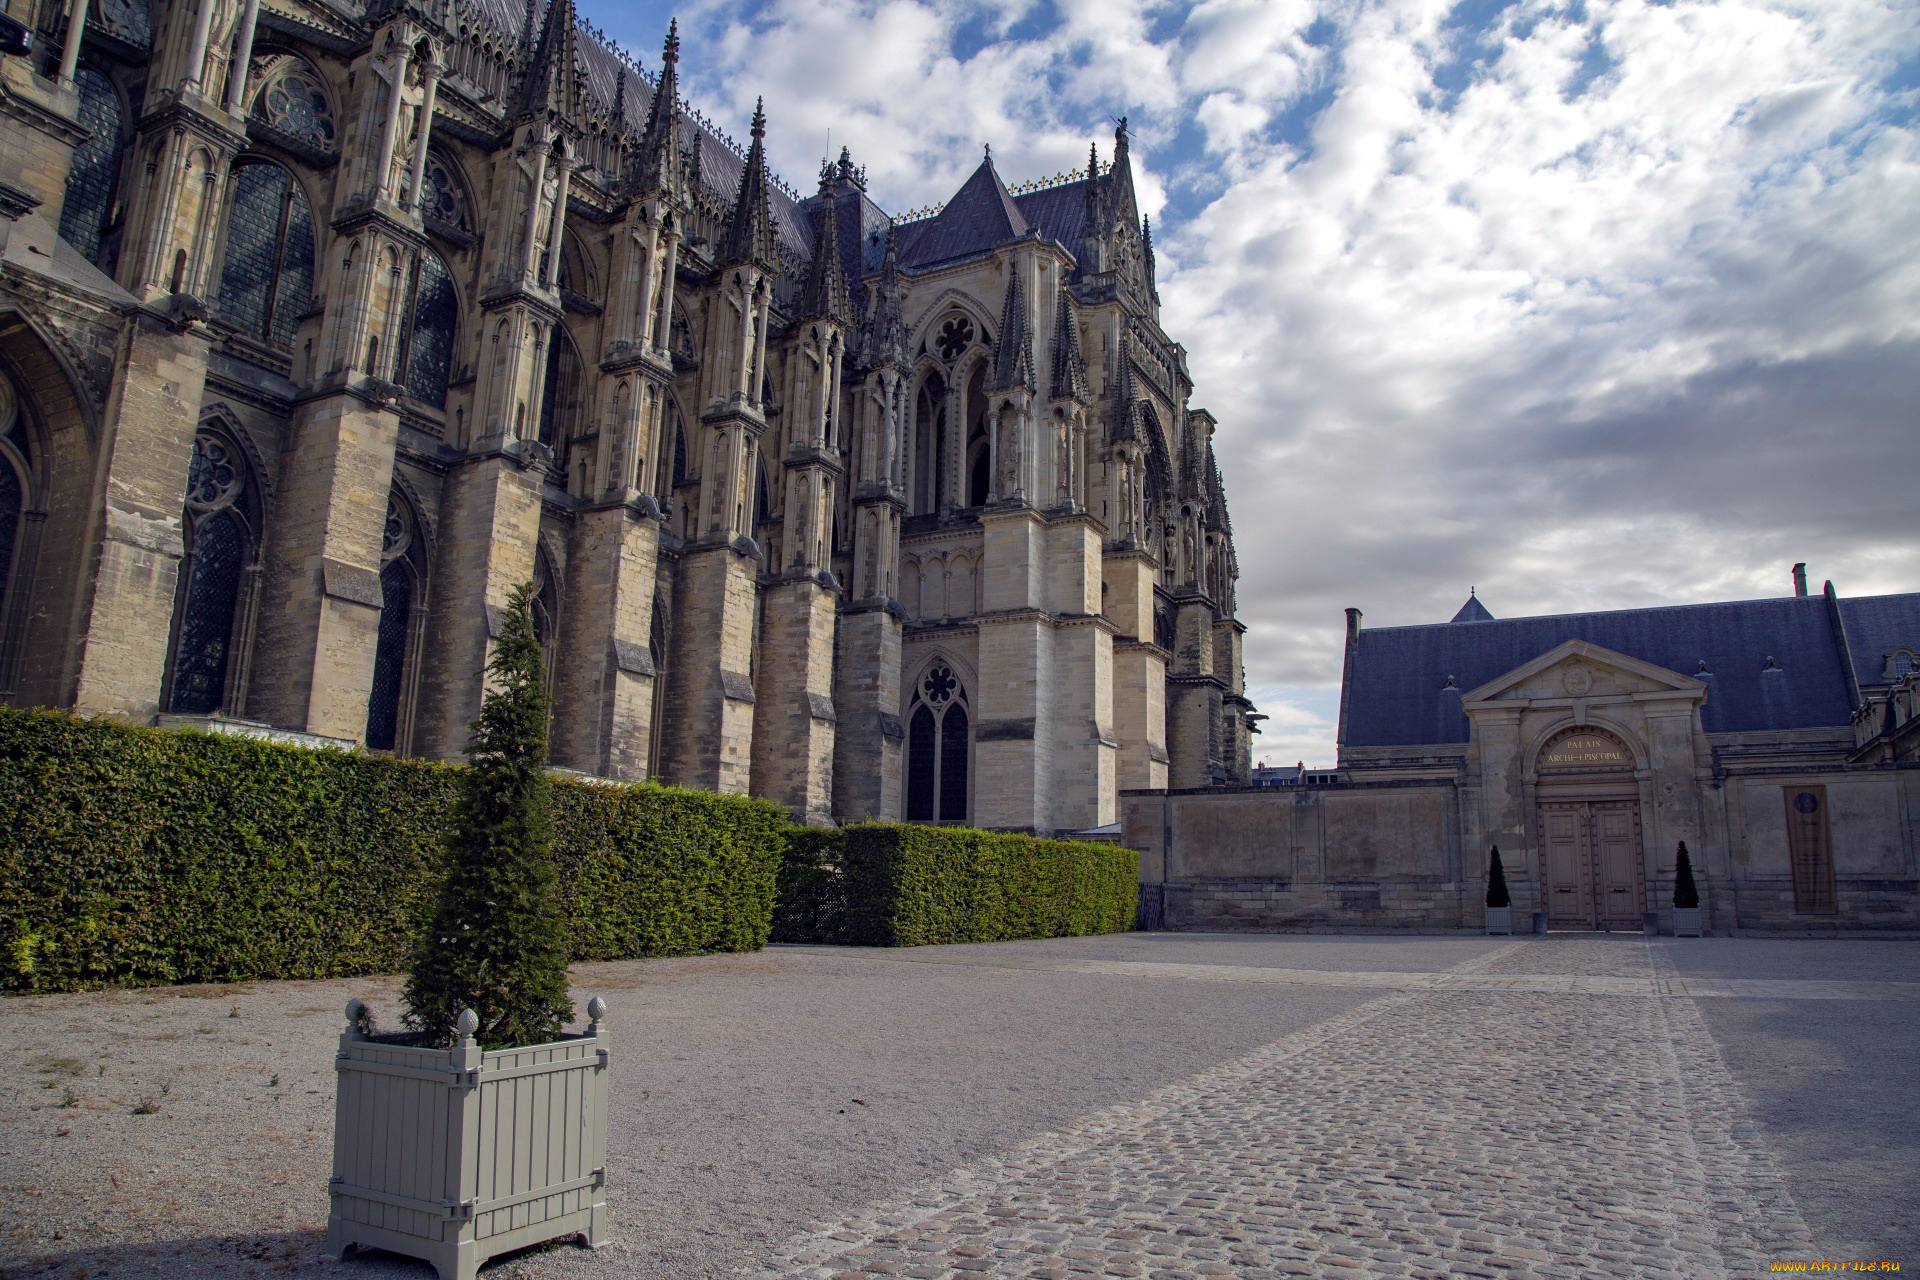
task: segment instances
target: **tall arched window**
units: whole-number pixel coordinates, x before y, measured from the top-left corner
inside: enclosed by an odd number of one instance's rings
[[[288,171],[273,163],[255,162],[242,165],[235,173],[218,307],[222,317],[253,336],[284,346],[291,345],[298,321],[310,304],[314,274],[314,231],[306,196]]]
[[[266,83],[254,102],[253,119],[284,140],[292,140],[300,148],[329,153],[335,151],[335,129],[325,85],[313,69],[299,59],[288,57],[271,66],[266,73]]]
[[[444,408],[450,376],[459,308],[452,280],[442,259],[430,249],[421,249],[414,263],[410,279],[407,312],[412,321],[400,335],[395,367],[410,396],[439,408]]]
[[[535,638],[551,659],[551,649],[557,633],[559,605],[559,590],[556,576],[544,547],[536,551],[531,609]]]
[[[966,822],[969,813],[970,763],[969,695],[949,665],[938,661],[927,670],[920,683],[908,721],[906,818],[914,822]]]
[[[242,641],[248,579],[259,538],[258,515],[245,464],[232,442],[214,432],[202,431],[195,439],[189,473],[185,512],[186,550],[175,614],[175,638],[169,680],[168,709],[175,714],[211,714],[228,706],[234,654]]]
[[[967,382],[964,414],[968,424],[966,442],[967,506],[985,506],[990,489],[989,463],[991,454],[989,439],[988,398],[985,391],[986,362],[979,360]]]
[[[389,494],[383,541],[381,578],[382,607],[367,718],[366,746],[376,750],[405,751],[410,719],[410,689],[415,661],[416,616],[429,561],[420,522],[410,503],[397,488]]]
[[[932,514],[937,512],[945,496],[943,462],[946,438],[946,385],[942,376],[936,373],[929,375],[922,384],[916,399],[913,501],[913,514]]]
[[[13,692],[26,622],[43,510],[39,511],[24,407],[12,381],[0,373],[0,694]]]
[[[550,331],[537,439],[558,452],[570,436],[576,416],[581,382],[581,364],[571,339],[564,327],[556,323]]]
[[[104,271],[112,265],[103,251],[113,208],[122,151],[122,107],[120,95],[108,78],[93,68],[81,65],[76,71],[79,122],[91,136],[74,151],[67,179],[59,235]]]

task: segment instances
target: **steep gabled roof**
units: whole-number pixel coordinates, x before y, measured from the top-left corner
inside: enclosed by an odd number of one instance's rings
[[[995,170],[989,154],[945,206],[940,214],[922,223],[911,224],[910,238],[903,237],[902,264],[911,267],[921,267],[978,254],[1029,233],[1027,220]]]
[[[1838,603],[1859,685],[1886,683],[1885,666],[1888,655],[1904,647],[1920,656],[1920,594],[1909,593],[1856,599],[1840,599]]]

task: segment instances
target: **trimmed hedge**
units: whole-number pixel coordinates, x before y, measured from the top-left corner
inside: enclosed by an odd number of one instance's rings
[[[403,970],[445,870],[445,835],[458,788],[458,767],[81,719],[54,710],[0,710],[0,989],[58,991],[107,985],[336,977]],[[553,788],[553,840],[572,961],[757,949],[768,939],[777,873],[790,829],[783,811],[764,801],[642,784],[622,786],[556,781]]]
[[[1124,932],[1133,929],[1137,907],[1138,856],[1134,851],[1113,845],[1045,839],[962,828],[863,823],[835,831],[808,831],[790,841],[782,871],[775,941],[909,946]]]

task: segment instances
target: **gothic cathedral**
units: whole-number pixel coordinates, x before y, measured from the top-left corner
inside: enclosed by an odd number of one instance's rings
[[[1008,188],[988,157],[941,209],[890,217],[844,149],[804,198],[768,171],[760,112],[742,149],[679,98],[673,34],[657,73],[639,68],[576,17],[571,0],[403,0],[7,0],[34,45],[0,69],[0,700],[449,760],[460,756],[508,593],[532,581],[536,626],[551,660],[554,762],[587,774],[765,795],[809,823],[868,816],[1050,833],[1113,825],[1122,790],[1245,783],[1255,716],[1244,695],[1234,547],[1207,412],[1191,407],[1185,352],[1160,329],[1150,230],[1136,207],[1125,126],[1084,171]]]

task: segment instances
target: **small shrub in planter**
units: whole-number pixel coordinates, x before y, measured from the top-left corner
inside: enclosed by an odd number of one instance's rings
[[[1505,878],[1500,852],[1497,846],[1491,846],[1488,881],[1485,899],[1486,917],[1486,933],[1491,934],[1512,934],[1511,898]]]
[[[1701,936],[1702,918],[1699,895],[1693,872],[1689,851],[1683,841],[1678,844],[1673,903],[1673,923],[1675,936]]]
[[[470,767],[450,841],[451,866],[405,990],[407,1032],[377,1035],[361,1001],[351,1002],[336,1064],[338,1083],[328,1248],[341,1257],[354,1245],[370,1245],[430,1260],[445,1280],[471,1280],[481,1262],[492,1256],[570,1234],[597,1245],[603,1237],[607,1041],[602,1000],[589,1002],[591,1022],[584,1036],[563,1034],[573,1008],[568,994],[567,951],[550,850],[544,663],[532,628],[529,586],[516,589],[488,672],[493,680],[468,748]]]

